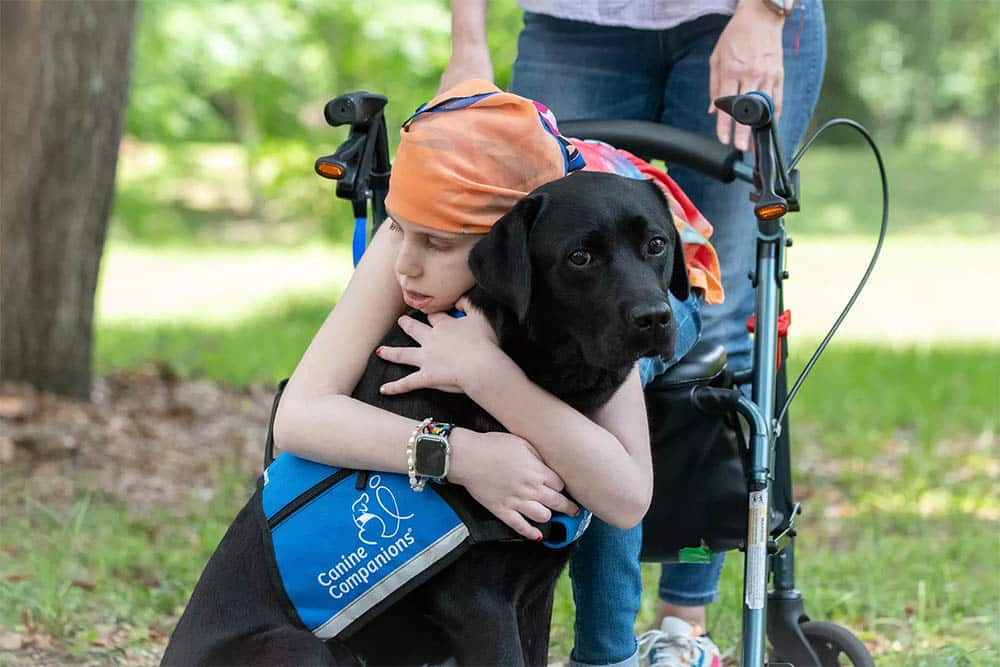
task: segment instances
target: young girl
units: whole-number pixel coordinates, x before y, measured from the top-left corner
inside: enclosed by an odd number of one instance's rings
[[[275,421],[275,441],[280,448],[304,458],[344,467],[407,473],[407,442],[421,424],[350,398],[371,353],[396,320],[420,347],[381,349],[376,352],[386,360],[414,366],[417,371],[381,389],[388,394],[426,388],[465,393],[499,420],[510,433],[477,433],[456,425],[450,435],[450,482],[464,485],[481,504],[527,539],[541,540],[541,532],[528,521],[546,522],[554,511],[573,514],[578,510],[564,491],[611,525],[630,528],[640,522],[651,498],[652,476],[646,419],[638,369],[609,401],[592,415],[583,415],[530,382],[498,346],[491,327],[462,297],[474,284],[467,262],[471,248],[515,202],[536,187],[567,174],[563,143],[545,126],[534,103],[479,81],[468,81],[441,95],[403,126],[386,202],[389,218],[376,234],[340,300],[310,344],[286,387]],[[408,306],[429,314],[429,326],[403,315]],[[455,305],[469,315],[456,320],[445,313]]]

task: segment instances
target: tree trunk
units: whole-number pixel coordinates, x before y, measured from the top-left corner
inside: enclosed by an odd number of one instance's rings
[[[0,0],[0,78],[3,87],[0,117],[0,200],[0,380],[27,382],[43,390],[84,399],[90,396],[93,310],[97,278],[113,196],[115,173],[129,80],[136,5],[134,0],[82,0],[68,1]]]

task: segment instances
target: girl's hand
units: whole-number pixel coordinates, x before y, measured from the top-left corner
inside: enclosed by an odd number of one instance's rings
[[[462,297],[455,306],[467,314],[461,318],[455,318],[445,313],[434,313],[428,316],[429,324],[424,324],[404,314],[398,321],[401,328],[418,343],[419,347],[380,347],[375,352],[380,358],[394,363],[415,366],[418,370],[396,381],[381,386],[382,394],[399,394],[423,388],[435,389],[455,393],[466,393],[467,383],[490,355],[500,353],[495,332],[482,314],[471,306],[466,297]]]
[[[527,441],[513,434],[498,432],[482,433],[456,428],[450,438],[453,448],[449,481],[463,485],[476,500],[512,529],[529,540],[540,541],[543,533],[528,522],[544,523],[551,519],[553,511],[575,516],[580,508],[563,494],[564,483],[558,475],[543,463],[539,455]]]
[[[759,90],[769,95],[774,102],[775,117],[780,116],[783,93],[783,55],[782,34],[784,18],[769,9],[759,0],[742,0],[723,31],[710,57],[710,97],[708,113],[717,113],[717,135],[720,142],[729,144],[732,119],[728,114],[717,112],[713,102],[717,97]],[[750,142],[750,127],[737,123],[733,144],[739,150],[748,150]]]

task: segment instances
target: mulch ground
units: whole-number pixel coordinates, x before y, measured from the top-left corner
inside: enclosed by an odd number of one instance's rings
[[[260,470],[267,423],[275,387],[260,385],[233,387],[213,382],[180,380],[165,366],[152,364],[96,379],[91,402],[76,401],[38,392],[26,385],[0,384],[0,465],[4,470],[0,504],[11,508],[28,496],[56,509],[70,506],[83,491],[122,502],[130,516],[146,515],[174,504],[189,504],[192,496],[211,498],[222,473],[245,472],[249,480]],[[21,623],[27,630],[18,633],[0,628],[0,664],[52,665],[82,662],[61,650],[57,639],[34,631],[30,618]],[[159,655],[135,651],[124,636],[117,642],[113,630],[101,639],[114,652],[90,664],[156,664]],[[165,643],[166,636],[153,638],[153,645]]]
[[[258,385],[232,387],[214,382],[179,380],[166,366],[151,364],[95,380],[91,403],[85,403],[38,392],[26,385],[0,384],[0,463],[19,474],[10,475],[2,496],[8,501],[22,493],[49,504],[72,500],[77,491],[92,490],[125,503],[130,513],[143,514],[199,493],[210,493],[221,469],[246,471],[249,476],[261,468],[266,427],[275,387]]]

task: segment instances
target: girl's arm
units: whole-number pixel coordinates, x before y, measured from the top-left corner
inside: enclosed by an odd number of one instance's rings
[[[404,330],[420,344],[420,348],[381,348],[381,358],[418,367],[418,371],[384,387],[386,393],[401,393],[420,388],[459,388],[512,432],[530,442],[548,466],[557,472],[574,498],[608,523],[623,527],[635,526],[645,514],[652,494],[652,472],[647,421],[638,370],[634,370],[608,403],[588,417],[533,383],[499,347],[485,318],[464,299],[457,305],[469,315],[458,320],[442,314],[431,315],[428,326],[406,316],[399,320]]]
[[[405,308],[394,271],[397,242],[386,224],[375,236],[341,298],[308,347],[288,383],[277,412],[274,426],[275,442],[283,450],[311,460],[338,466],[394,472],[406,472],[405,445],[418,422],[353,399],[350,395],[363,373],[371,352]],[[450,439],[453,447],[451,480],[464,486],[492,513],[531,540],[542,535],[523,518],[546,521],[552,510],[573,514],[577,507],[560,493],[564,484],[522,437],[504,433],[482,434],[456,427]]]
[[[634,368],[626,381],[606,404],[588,418],[530,381],[516,364],[503,354],[482,370],[466,389],[468,395],[490,413],[510,431],[530,441],[548,465],[560,475],[573,498],[590,509],[604,521],[626,529],[638,524],[647,511],[652,493],[652,468],[646,411],[638,370]]]

